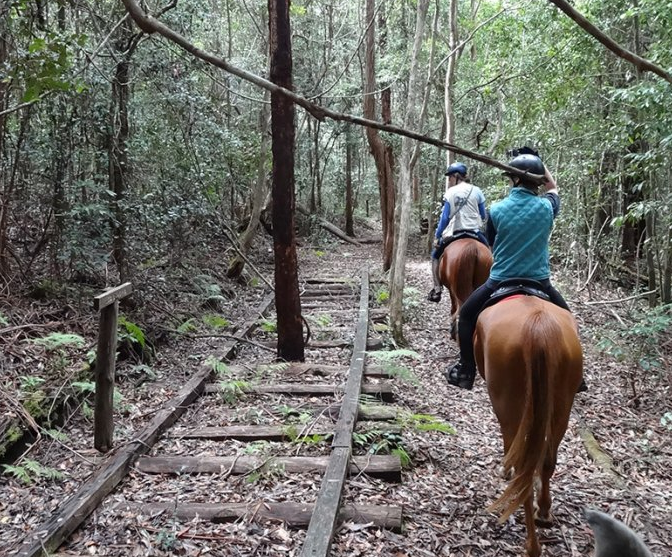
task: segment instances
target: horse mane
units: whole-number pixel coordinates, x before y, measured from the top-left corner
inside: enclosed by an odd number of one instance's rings
[[[534,484],[534,477],[540,468],[549,449],[548,441],[551,437],[554,380],[560,365],[561,357],[557,342],[561,335],[561,327],[553,315],[542,310],[536,310],[528,316],[520,333],[524,358],[526,384],[523,416],[515,437],[504,459],[504,470],[514,470],[514,476],[504,491],[488,510],[501,512],[500,522],[503,522],[520,507],[527,498],[531,496]]]

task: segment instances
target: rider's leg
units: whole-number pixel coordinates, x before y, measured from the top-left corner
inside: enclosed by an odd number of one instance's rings
[[[481,230],[477,230],[476,233],[480,241],[486,245],[489,249],[491,247],[487,240],[486,236],[484,234]]]
[[[569,307],[564,299],[558,290],[551,285],[550,281],[541,282],[545,288],[546,293],[548,294],[552,303],[564,309],[571,312]],[[576,392],[584,392],[588,390],[588,388],[584,377],[582,380]],[[577,334],[579,333],[577,325]]]
[[[460,360],[449,369],[447,377],[449,384],[467,389],[472,388],[476,372],[476,367],[473,349],[473,335],[476,327],[476,323],[482,307],[494,291],[497,283],[489,281],[473,292],[460,309],[458,324],[458,339],[460,350]]]
[[[434,302],[439,302],[441,299],[442,284],[441,286],[439,271],[440,265],[440,259],[444,249],[441,243],[440,245],[433,249],[431,257],[431,264],[432,270],[433,286],[428,295],[428,300]]]

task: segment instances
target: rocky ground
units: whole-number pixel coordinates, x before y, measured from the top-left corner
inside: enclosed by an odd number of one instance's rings
[[[650,333],[637,334],[638,300],[604,303],[629,296],[597,286],[578,292],[571,276],[555,276],[555,281],[567,298],[579,322],[586,360],[585,369],[590,391],[578,395],[552,484],[556,525],[541,532],[545,556],[589,556],[594,541],[582,514],[585,507],[607,511],[638,530],[655,555],[668,555],[672,546],[672,473],[669,464],[672,453],[672,419],[670,401],[670,336],[647,322]],[[349,484],[346,501],[404,506],[404,533],[384,532],[370,525],[346,523],[337,532],[333,555],[433,556],[521,555],[525,535],[520,513],[503,525],[486,509],[506,485],[497,471],[501,460],[501,438],[481,379],[470,393],[447,386],[440,373],[458,353],[448,334],[448,299],[434,305],[424,299],[430,286],[429,261],[418,236],[411,243],[407,268],[407,342],[415,355],[402,359],[407,372],[394,382],[397,404],[413,414],[429,414],[451,423],[457,433],[421,432],[408,427],[403,433],[403,449],[413,460],[398,486],[362,477]],[[57,306],[28,302],[13,307],[12,321],[3,327],[2,416],[24,416],[20,401],[39,372],[60,364],[61,390],[71,389],[76,410],[64,425],[45,431],[24,457],[0,477],[0,545],[9,555],[23,537],[35,529],[105,460],[91,448],[91,417],[75,388],[87,347],[94,343],[95,319],[73,302],[59,308],[64,314],[45,315]],[[176,274],[154,269],[143,287],[145,311],[136,317],[151,334],[158,348],[155,359],[147,363],[128,360],[120,364],[121,413],[115,434],[120,445],[133,438],[171,394],[226,339],[199,337],[203,330],[202,313],[188,312],[195,299],[170,294]],[[178,523],[165,517],[110,514],[104,509],[93,514],[58,555],[297,555],[304,533],[271,523],[241,521],[232,524]],[[363,265],[380,277],[379,246],[359,247],[314,239],[300,247],[300,276],[356,276]],[[314,500],[320,478],[267,478],[253,483],[231,478],[196,479],[193,488],[203,498],[251,500],[270,489],[275,500]],[[207,274],[217,276],[222,298],[216,312],[234,323],[262,297],[262,281],[252,280],[245,285],[226,283],[220,270],[211,265]],[[47,348],[29,341],[39,336],[40,327],[15,328],[32,322],[46,329],[81,334],[88,346],[77,348]],[[166,480],[161,484],[135,471],[121,487],[133,490],[139,499],[161,490],[169,498],[187,497]],[[253,256],[265,276],[273,277],[267,248]],[[194,331],[180,335],[173,333],[193,314]],[[179,279],[193,291],[193,272],[186,270]],[[269,356],[247,348],[245,358],[267,360]],[[643,342],[626,345],[620,340],[628,334]],[[347,353],[334,353],[334,361],[347,362]],[[645,371],[641,367],[653,361],[661,366]],[[149,296],[147,283],[162,291]],[[640,350],[655,335],[655,346]],[[117,492],[105,503],[110,509]]]

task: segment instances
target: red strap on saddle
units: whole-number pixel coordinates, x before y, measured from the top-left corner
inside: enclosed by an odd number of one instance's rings
[[[512,295],[504,298],[499,302],[503,302],[511,300],[518,298],[525,297],[525,295],[523,294],[514,294]]]

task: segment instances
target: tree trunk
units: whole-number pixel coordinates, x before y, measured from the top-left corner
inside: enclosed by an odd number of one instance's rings
[[[348,236],[354,237],[353,214],[353,198],[352,175],[352,140],[349,126],[348,128],[347,126],[345,135],[346,157],[345,182],[345,231]]]
[[[298,282],[295,231],[294,146],[295,133],[294,124],[295,107],[293,103],[283,95],[273,91],[271,95],[271,114],[273,169],[273,224],[275,267],[275,295],[278,337],[278,359],[290,361],[303,361],[305,356]],[[289,12],[289,0],[268,0],[269,14],[269,29],[271,68],[270,74],[272,82],[287,89],[292,90],[292,57]]]
[[[400,164],[400,174],[398,182],[397,194],[396,221],[394,245],[394,254],[390,277],[390,313],[391,331],[394,339],[398,345],[405,345],[405,340],[403,334],[403,292],[405,281],[405,267],[411,218],[412,191],[412,176],[413,172],[412,161],[414,142],[409,138],[403,137],[402,142]],[[417,110],[419,95],[417,80],[419,60],[429,0],[418,0],[417,9],[415,37],[410,63],[407,100],[404,127],[408,129],[414,129],[418,115]]]
[[[387,146],[382,140],[377,130],[367,127],[366,132],[367,139],[376,165],[378,179],[383,239],[383,270],[388,271],[391,265],[393,241],[394,201],[393,160],[391,147]],[[375,33],[374,8],[375,0],[366,0],[366,23],[368,27],[366,34],[365,77],[365,86],[363,106],[363,112],[364,118],[376,120],[376,110],[374,93],[376,89],[375,66]],[[387,87],[382,94],[383,99],[382,118],[383,122],[391,120],[390,107],[390,91]]]

